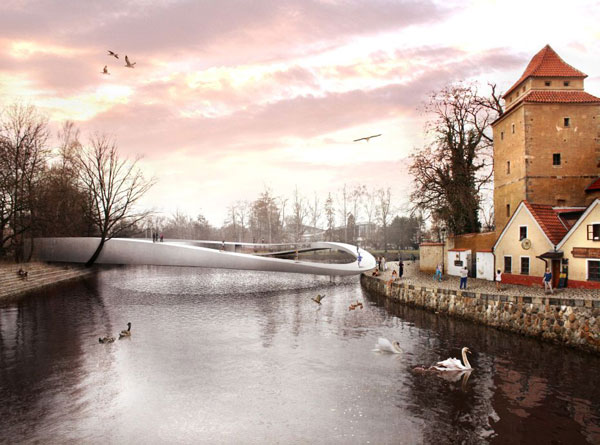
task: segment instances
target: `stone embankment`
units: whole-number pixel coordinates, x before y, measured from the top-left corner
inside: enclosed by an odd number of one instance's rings
[[[600,353],[600,300],[559,298],[552,296],[519,296],[501,295],[437,288],[433,286],[420,286],[396,281],[388,285],[386,279],[363,273],[361,277],[361,283],[369,291],[401,303],[491,326],[497,328],[598,353]]]
[[[34,290],[60,282],[77,278],[91,274],[93,270],[87,269],[82,266],[53,264],[49,264],[37,262],[32,263],[12,264],[0,264],[0,301]],[[27,272],[27,277],[23,278],[18,275],[19,268]]]

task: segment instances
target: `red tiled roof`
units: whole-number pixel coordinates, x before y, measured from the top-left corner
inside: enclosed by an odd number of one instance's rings
[[[553,209],[551,205],[534,204],[524,201],[524,203],[545,233],[553,244],[558,244],[566,234],[568,230],[567,229],[559,217],[557,212]]]
[[[453,249],[448,249],[448,251],[452,251],[461,252],[466,251],[471,249],[461,248],[451,248]]]
[[[600,98],[594,96],[584,91],[562,91],[540,90],[532,90],[522,97],[523,102],[550,103],[600,103]]]
[[[548,45],[547,45],[533,57],[520,78],[504,95],[504,98],[509,94],[523,81],[530,76],[537,77],[574,77],[585,78],[587,75],[563,61],[554,50]]]
[[[595,191],[600,190],[600,177],[599,177],[590,184],[585,190],[586,191]]]

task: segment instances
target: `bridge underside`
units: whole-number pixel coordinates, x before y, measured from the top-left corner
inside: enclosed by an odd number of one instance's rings
[[[304,243],[295,250],[288,245],[237,243],[225,243],[224,250],[221,242],[207,241],[181,241],[153,242],[149,240],[116,238],[107,241],[96,263],[103,264],[184,266],[195,267],[285,272],[336,276],[355,275],[375,267],[376,259],[366,251],[350,244],[327,242]],[[99,244],[100,238],[39,238],[34,241],[36,257],[45,261],[83,263],[87,262]],[[295,255],[297,249],[299,253],[326,249],[335,250],[347,253],[355,259],[352,263],[334,264],[291,259],[273,258],[278,255]],[[359,252],[362,259],[359,266],[357,259]]]

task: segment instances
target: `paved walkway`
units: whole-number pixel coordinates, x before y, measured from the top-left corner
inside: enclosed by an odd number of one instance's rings
[[[419,270],[419,262],[404,261],[404,274],[401,280],[402,282],[421,287],[435,287],[445,289],[459,290],[460,278],[455,276],[444,275],[442,282],[436,282],[433,278],[433,273],[424,273]],[[496,282],[472,278],[468,278],[467,291],[490,294],[516,296],[545,296],[544,290],[541,286],[541,277],[540,280],[540,287],[533,287],[509,284],[502,284],[500,291],[496,290]],[[570,298],[579,299],[591,299],[600,300],[600,291],[596,289],[579,289],[568,288],[564,289],[555,289],[554,294],[557,298],[566,299]],[[391,278],[392,269],[398,271],[398,262],[387,262],[388,270],[382,274],[382,278],[386,280]]]

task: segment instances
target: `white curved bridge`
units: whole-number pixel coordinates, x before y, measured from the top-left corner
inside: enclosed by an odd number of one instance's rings
[[[341,264],[324,263],[268,257],[279,254],[294,254],[295,250],[289,250],[291,245],[236,243],[225,243],[224,249],[220,250],[222,243],[213,241],[191,241],[173,240],[165,242],[154,242],[144,239],[133,239],[115,238],[106,242],[96,262],[102,264],[183,266],[230,269],[286,272],[336,276],[355,275],[376,267],[376,260],[371,254],[364,250],[348,244],[329,242],[304,243],[298,252],[332,249],[348,253],[354,257],[354,262]],[[91,257],[99,243],[99,238],[37,238],[34,244],[37,258],[46,261],[84,263]],[[257,252],[266,249],[275,249],[279,246],[287,246],[287,250],[280,249],[276,252]],[[241,253],[235,250],[257,251],[255,253]],[[359,266],[357,259],[359,252],[362,259]],[[207,245],[215,248],[202,247]]]

